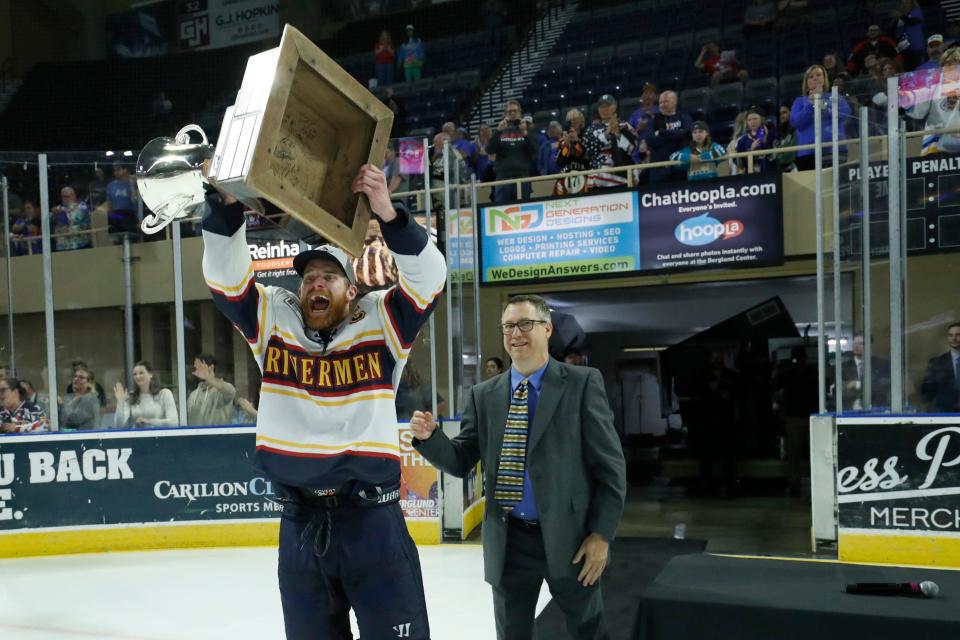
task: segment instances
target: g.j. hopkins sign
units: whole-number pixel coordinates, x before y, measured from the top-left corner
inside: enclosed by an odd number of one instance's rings
[[[917,533],[926,532],[947,534],[960,532],[960,417],[925,417],[870,417],[837,419],[837,493],[839,530],[859,530],[863,532]]]

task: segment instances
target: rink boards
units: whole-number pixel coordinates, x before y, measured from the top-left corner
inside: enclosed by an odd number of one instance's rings
[[[6,436],[0,442],[0,557],[143,549],[275,545],[279,528],[279,513],[270,482],[251,465],[256,430],[253,426],[138,430]],[[411,448],[403,425],[399,425],[403,470],[401,501],[410,533],[418,544],[436,544],[440,539],[438,484],[439,473]],[[474,521],[483,501],[478,496],[467,510]]]

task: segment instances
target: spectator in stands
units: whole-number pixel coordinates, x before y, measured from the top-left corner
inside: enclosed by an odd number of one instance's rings
[[[30,403],[37,405],[41,410],[45,416],[49,414],[49,399],[46,394],[39,393],[29,380],[21,380],[21,384],[26,392],[26,400]]]
[[[522,111],[520,103],[515,100],[509,100],[505,103],[504,116],[498,124],[487,146],[487,153],[495,156],[494,165],[494,172],[497,180],[503,180],[529,177],[537,155],[537,143],[535,131],[522,120]],[[494,192],[494,203],[499,204],[515,200],[517,192],[514,184],[496,185]],[[530,182],[523,182],[521,189],[523,199],[529,198],[531,191]]]
[[[122,237],[118,234],[131,233],[137,238],[138,210],[137,202],[138,198],[134,179],[130,176],[128,168],[122,163],[114,163],[113,170],[114,180],[107,185],[107,199],[108,221],[109,231],[115,244],[122,244]]]
[[[445,122],[442,127],[442,131],[447,134],[452,146],[459,152],[461,157],[466,164],[468,179],[472,169],[474,160],[477,150],[473,142],[469,139],[467,130],[462,127],[458,127],[452,122]]]
[[[840,64],[838,56],[835,52],[829,52],[823,55],[822,65],[827,73],[827,80],[832,84],[838,75],[845,72],[845,68]]]
[[[477,134],[473,140],[476,150],[473,169],[478,181],[490,181],[494,179],[493,168],[493,160],[487,151],[487,147],[492,137],[492,130],[489,124],[485,122],[481,122],[478,128]]]
[[[200,381],[197,387],[189,396],[187,402],[187,410],[188,424],[192,426],[201,426],[231,424],[233,417],[233,403],[236,396],[236,390],[234,386],[216,374],[216,359],[213,355],[201,353],[195,357],[193,375]]]
[[[924,53],[925,43],[923,24],[924,20],[923,12],[917,0],[901,0],[899,8],[892,12],[893,19],[892,30],[897,49],[900,53],[900,61],[904,69],[908,71],[914,70],[921,61]]]
[[[90,369],[81,367],[76,367],[73,372],[71,386],[72,392],[68,392],[65,399],[58,399],[59,407],[59,418],[61,428],[87,430],[99,427],[100,405],[94,385],[94,376]]]
[[[870,101],[875,108],[885,111],[887,103],[887,83],[889,79],[897,77],[901,72],[899,61],[895,59],[879,59],[877,63],[877,72],[869,91]]]
[[[504,372],[504,363],[502,359],[498,357],[491,357],[486,360],[484,369],[486,378],[491,378]]]
[[[398,65],[403,67],[406,82],[414,82],[420,80],[422,76],[422,68],[425,62],[425,50],[422,41],[414,36],[414,25],[408,24],[406,28],[407,41],[402,44],[399,50]]]
[[[814,111],[815,94],[826,94],[829,90],[829,83],[826,78],[826,73],[821,65],[811,65],[804,74],[802,82],[802,95],[795,99],[792,106],[790,121],[797,131],[797,145],[813,144],[815,140]],[[832,123],[830,99],[825,99],[822,114],[821,131],[823,144],[832,141]],[[813,149],[798,150],[796,162],[799,170],[814,169],[815,158]],[[844,97],[839,98],[839,119],[842,127],[837,136],[843,137],[843,127],[850,114],[850,108]],[[823,154],[824,167],[829,163],[829,154]]]
[[[749,36],[759,32],[771,30],[777,18],[777,3],[772,0],[755,0],[745,9],[743,32],[745,36]]]
[[[374,54],[375,72],[378,87],[388,87],[394,83],[394,68],[396,61],[396,52],[391,35],[388,30],[382,30],[376,43],[373,50]]]
[[[935,70],[940,68],[939,60],[943,51],[944,35],[939,34],[933,34],[927,39],[926,48],[926,53],[927,59],[916,67],[915,71],[931,70]]]
[[[442,184],[444,179],[443,158],[444,143],[449,143],[447,172],[449,181],[453,184],[469,182],[469,171],[462,155],[452,144],[448,134],[442,132],[435,135],[430,152],[431,180],[436,184]],[[442,208],[443,203],[442,198],[435,198],[433,206]]]
[[[781,148],[784,147],[792,147],[797,145],[796,131],[790,121],[791,107],[789,104],[784,104],[779,107],[778,130],[776,146]],[[785,152],[777,155],[777,162],[782,172],[792,172],[797,170],[796,163],[796,152]]]
[[[591,169],[600,169],[612,167],[627,166],[633,163],[632,156],[636,143],[636,137],[628,121],[621,121],[618,113],[616,100],[611,94],[603,94],[598,101],[597,110],[600,121],[591,124],[584,134],[583,139],[588,161]],[[627,186],[628,180],[624,173],[603,172],[589,175],[590,190]]]
[[[689,144],[692,123],[689,116],[678,112],[678,97],[675,91],[668,90],[661,93],[659,99],[660,113],[653,117],[653,134],[648,143],[650,150],[649,158],[651,162],[660,162],[668,160],[671,154],[683,148]],[[651,170],[649,176],[650,183],[656,183],[681,180],[685,180],[687,172],[683,169],[672,167],[662,167]]]
[[[941,70],[932,80],[908,91],[901,89],[900,96],[900,104],[911,118],[924,121],[924,130],[928,131],[921,143],[921,156],[942,152],[953,153],[960,152],[960,134],[953,133],[941,134],[936,130],[955,127],[960,106],[957,89],[960,84],[960,47],[950,47],[944,51],[940,58]]]
[[[42,242],[40,238],[41,220],[39,209],[32,200],[27,199],[22,202],[20,215],[14,218],[10,228],[11,234],[11,255],[16,256],[42,253]]]
[[[401,172],[400,162],[396,152],[396,142],[391,140],[388,144],[385,154],[385,159],[382,167],[390,193],[409,191],[409,177],[405,174]]]
[[[629,116],[629,123],[636,133],[639,142],[647,139],[653,135],[650,124],[654,116],[659,113],[658,94],[656,85],[652,83],[648,82],[644,84],[640,98],[640,106]]]
[[[79,369],[81,369],[88,372],[88,386],[93,386],[99,401],[99,405],[102,407],[106,406],[106,393],[103,387],[89,372],[91,371],[86,362],[80,359],[76,359],[71,362],[71,368],[74,373]],[[66,389],[66,393],[70,394],[74,393],[74,386],[71,380]]]
[[[236,413],[234,421],[238,424],[255,424],[257,420],[258,410],[251,401],[246,398],[238,396],[235,402]]]
[[[405,106],[402,101],[396,96],[392,87],[387,87],[384,91],[384,97],[382,101],[393,113],[394,117],[390,135],[393,138],[403,137],[406,133],[407,124],[406,119],[407,114]]]
[[[93,180],[87,184],[87,201],[88,208],[92,211],[96,209],[105,203],[107,198],[106,192],[108,183],[105,178],[105,173],[102,166],[97,165],[94,169],[94,173]]]
[[[723,82],[738,81],[745,82],[749,75],[747,71],[739,68],[739,64],[734,50],[727,50],[721,51],[719,45],[715,42],[709,42],[703,46],[694,64],[697,69],[709,75],[711,85],[716,86]]]
[[[579,109],[570,109],[566,115],[566,131],[562,132],[558,145],[556,160],[560,174],[583,171],[590,169],[587,152],[583,142],[583,137],[586,124],[584,114]],[[556,182],[553,189],[554,195],[567,195],[587,192],[588,188],[588,176],[580,175],[559,178]]]
[[[765,121],[765,116],[759,108],[751,107],[747,111],[745,132],[737,139],[735,150],[740,153],[773,148],[775,143],[775,134],[771,133]],[[752,173],[767,172],[776,166],[772,155],[756,155],[751,164],[746,157],[737,158],[737,174],[747,174],[752,163]]]
[[[559,167],[557,163],[557,155],[560,141],[563,131],[561,124],[555,120],[551,120],[547,128],[546,135],[546,141],[541,141],[538,151],[538,161],[537,163],[539,175],[553,175],[559,173]]]
[[[160,387],[149,362],[139,360],[134,367],[132,373],[135,386],[133,391],[129,392],[121,382],[116,383],[114,389],[116,401],[116,410],[114,422],[116,427],[174,427],[181,426],[173,394],[170,389]]]
[[[46,421],[44,413],[39,406],[29,400],[27,391],[20,380],[14,377],[8,376],[0,379],[0,433],[14,433],[46,431]]]
[[[864,61],[867,56],[873,54],[874,56],[894,58],[898,56],[897,45],[892,39],[882,34],[881,27],[875,23],[868,27],[866,39],[855,45],[848,58],[847,65],[847,71],[853,76],[861,74],[864,70]]]
[[[90,213],[85,203],[78,200],[75,190],[70,187],[62,187],[61,192],[61,204],[51,209],[51,217],[55,225],[54,232],[59,235],[55,239],[56,250],[60,251],[89,248],[93,245],[90,231],[92,227]]]
[[[712,141],[707,123],[702,121],[698,121],[692,124],[691,143],[682,149],[671,154],[670,159],[679,161],[682,168],[687,169],[687,180],[698,180],[718,177],[718,165],[726,155],[726,151],[723,146]]]

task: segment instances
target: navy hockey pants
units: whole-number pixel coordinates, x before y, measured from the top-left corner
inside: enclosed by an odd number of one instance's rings
[[[352,640],[348,612],[352,608],[356,616],[362,640],[382,640],[402,638],[429,640],[430,636],[419,558],[416,547],[407,530],[400,505],[395,503],[374,507],[342,506],[332,509],[293,510],[289,515],[285,509],[280,528],[278,574],[287,640]]]

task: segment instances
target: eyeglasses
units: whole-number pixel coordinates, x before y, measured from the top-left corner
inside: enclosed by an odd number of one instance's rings
[[[77,374],[73,376],[73,379],[89,380],[89,376]]]
[[[509,335],[513,333],[516,328],[519,328],[521,332],[526,333],[530,332],[536,324],[546,324],[548,321],[525,319],[515,323],[511,322],[503,323],[499,325],[501,330],[504,335]]]

